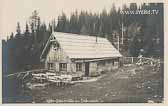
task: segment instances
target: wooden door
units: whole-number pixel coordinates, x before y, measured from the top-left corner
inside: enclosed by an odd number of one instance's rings
[[[86,63],[85,64],[85,76],[89,76],[89,62],[88,62]]]

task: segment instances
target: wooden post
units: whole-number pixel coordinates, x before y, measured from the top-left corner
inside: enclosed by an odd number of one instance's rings
[[[151,57],[150,61],[150,65],[153,66],[153,59]]]
[[[40,83],[43,83],[42,75],[40,75]]]
[[[118,36],[118,51],[120,51],[120,46],[119,35]]]
[[[133,58],[135,57],[131,57],[132,65],[134,61]]]
[[[140,64],[142,64],[142,55],[140,55]]]

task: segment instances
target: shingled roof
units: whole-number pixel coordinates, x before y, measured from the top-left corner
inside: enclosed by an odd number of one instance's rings
[[[122,56],[116,48],[105,38],[97,37],[97,38],[94,36],[82,35],[67,33],[58,32],[54,32],[53,31],[52,36],[54,36],[69,58],[74,58],[76,59],[81,58],[79,59],[85,58],[89,59],[93,58],[97,58],[120,57]],[[43,56],[43,52],[48,49],[45,49],[48,45],[49,41],[46,45],[42,53]]]

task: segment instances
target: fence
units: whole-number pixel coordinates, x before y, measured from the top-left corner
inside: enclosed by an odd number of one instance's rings
[[[120,59],[120,63],[121,62],[124,64],[135,64],[139,63],[144,64],[152,64],[159,63],[163,63],[163,60],[154,58],[140,57],[123,57]]]
[[[121,58],[120,59],[120,63],[125,64],[138,64],[136,63],[145,64],[150,64],[150,65],[163,63],[163,60],[154,58],[140,57],[142,58],[136,57],[123,57]],[[21,72],[19,72],[11,74],[5,75],[5,77],[16,76],[20,76],[22,74],[32,73],[44,71],[46,70],[42,68],[40,69],[34,69]]]

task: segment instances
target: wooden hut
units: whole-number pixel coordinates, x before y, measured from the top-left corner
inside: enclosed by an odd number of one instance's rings
[[[68,33],[57,32],[53,32],[49,38],[44,48],[40,57],[41,61],[45,62],[44,63],[44,67],[49,71],[50,71],[63,74],[69,74],[87,76],[92,76],[102,72],[102,71],[111,70],[117,63],[118,65],[119,57],[121,57],[122,56],[116,48],[105,38],[98,37],[85,35],[81,35]]]

